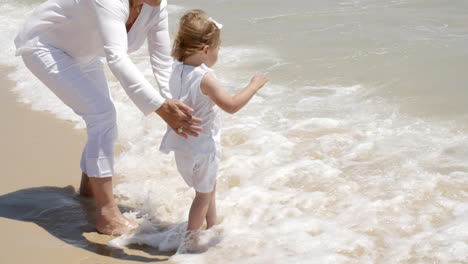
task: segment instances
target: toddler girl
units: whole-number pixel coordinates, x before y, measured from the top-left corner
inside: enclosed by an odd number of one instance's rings
[[[193,246],[186,247],[187,251],[197,250],[197,235],[206,218],[207,230],[217,223],[215,198],[216,178],[219,166],[221,153],[219,108],[232,114],[240,110],[267,81],[266,76],[254,76],[248,85],[236,95],[232,96],[225,91],[217,80],[211,67],[216,63],[221,40],[220,33],[222,26],[200,10],[191,10],[180,19],[180,27],[173,44],[172,55],[175,59],[172,68],[172,72],[169,82],[169,87],[173,98],[179,100],[194,109],[193,115],[201,118],[203,131],[199,132],[199,136],[186,138],[179,135],[185,132],[182,127],[175,130],[169,127],[163,138],[160,148],[162,152],[168,153],[174,151],[177,169],[187,184],[195,189],[196,193],[190,209],[186,236]]]

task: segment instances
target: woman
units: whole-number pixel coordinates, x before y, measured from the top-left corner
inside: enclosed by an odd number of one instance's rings
[[[88,139],[81,158],[82,179],[79,194],[95,196],[97,212],[96,228],[100,233],[119,235],[135,228],[137,224],[121,214],[114,200],[112,187],[114,144],[117,135],[116,112],[110,96],[100,56],[105,56],[109,67],[135,105],[146,115],[155,112],[182,137],[197,136],[196,132],[202,129],[193,123],[201,123],[200,119],[189,115],[193,110],[180,102],[169,98],[168,80],[171,70],[170,43],[168,31],[168,18],[165,0],[48,0],[37,8],[28,18],[15,39],[18,55],[22,56],[26,66],[67,105],[86,122]],[[134,51],[140,47],[147,38],[152,69],[161,93],[153,88],[129,58],[127,53]]]

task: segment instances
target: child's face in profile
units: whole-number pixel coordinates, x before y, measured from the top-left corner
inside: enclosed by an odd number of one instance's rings
[[[211,67],[216,64],[218,57],[219,47],[220,49],[221,40],[220,40],[216,48],[209,48],[207,54],[207,60],[205,64],[206,66]]]

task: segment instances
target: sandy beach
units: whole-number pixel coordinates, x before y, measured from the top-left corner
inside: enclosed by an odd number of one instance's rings
[[[86,138],[85,130],[75,130],[72,123],[58,120],[51,113],[32,111],[29,105],[17,102],[17,97],[11,90],[14,84],[5,77],[12,68],[1,68],[0,73],[0,82],[3,89],[0,90],[0,119],[3,125],[0,140],[3,175],[0,187],[0,246],[2,250],[0,257],[0,263],[84,263],[141,263],[152,262],[171,263],[166,260],[175,252],[159,252],[154,248],[139,246],[124,249],[112,248],[106,245],[113,237],[99,234],[94,230],[94,200],[76,195],[80,179],[79,157]],[[125,212],[132,208],[120,208]],[[118,181],[118,175],[114,181]]]

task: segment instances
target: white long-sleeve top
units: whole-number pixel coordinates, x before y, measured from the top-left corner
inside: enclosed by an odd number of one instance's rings
[[[129,0],[49,0],[39,6],[28,18],[15,39],[16,55],[21,55],[38,47],[49,45],[62,50],[80,62],[86,63],[98,56],[105,56],[109,67],[135,105],[146,115],[158,109],[170,95],[168,85],[172,62],[170,55],[170,42],[168,30],[168,24],[167,1],[163,0],[158,8],[144,4],[137,19],[128,33],[126,29],[126,22],[130,13]],[[141,47],[146,38],[148,42],[148,46],[153,72],[160,90],[160,93],[148,82],[127,55]]]

